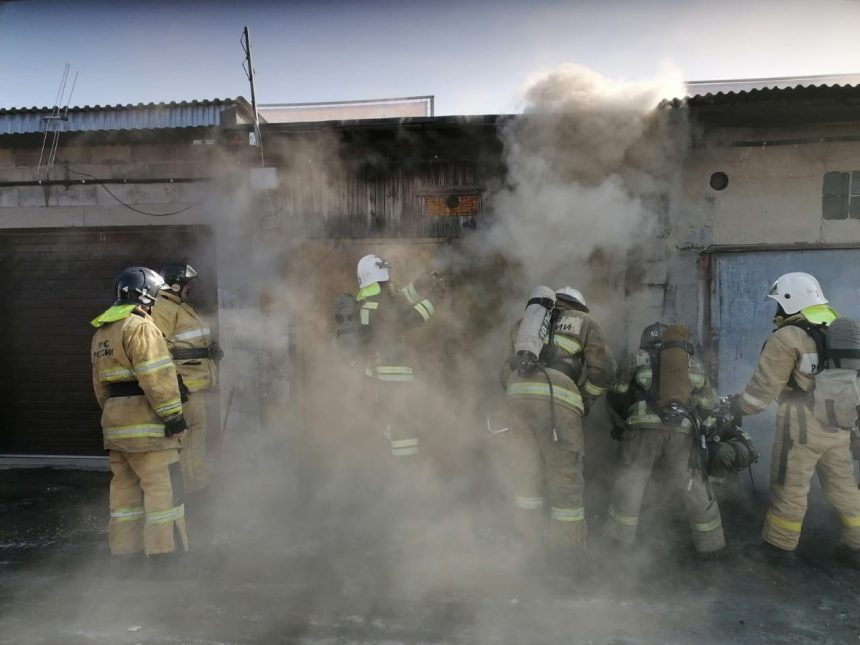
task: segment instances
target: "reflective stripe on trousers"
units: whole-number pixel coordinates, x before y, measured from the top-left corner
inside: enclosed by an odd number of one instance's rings
[[[594,384],[589,381],[586,381],[584,387],[586,393],[592,396],[601,396],[607,389]]]
[[[507,392],[508,396],[514,397],[519,396],[537,396],[549,398],[551,397],[549,384],[545,382],[516,382],[508,385]],[[553,384],[552,393],[552,397],[557,400],[563,402],[580,411],[584,410],[581,396],[577,393],[567,388]]]
[[[771,525],[794,533],[801,533],[802,522],[796,521],[789,521],[778,517],[768,511],[766,518],[766,522]]]
[[[608,515],[611,519],[624,526],[635,527],[638,525],[639,519],[638,515],[636,516],[626,516],[619,513],[611,506],[608,507]]]
[[[368,369],[365,373],[369,376],[374,376],[377,380],[385,382],[409,382],[414,381],[414,375],[413,368],[405,366],[375,366],[374,371]]]
[[[391,450],[393,456],[408,456],[417,454],[419,441],[416,437],[408,439],[390,440]]]
[[[163,524],[184,518],[184,504],[180,505],[164,511],[145,514],[145,519],[147,524]]]
[[[431,316],[435,313],[435,308],[429,300],[425,299],[420,302],[414,305],[414,309],[419,313],[424,321],[428,321]]]
[[[565,508],[551,507],[551,519],[563,522],[574,522],[583,521],[585,518],[584,508],[580,507],[574,508]]]
[[[118,508],[110,512],[110,517],[112,521],[121,522],[136,521],[144,518],[145,511],[143,506]]]
[[[696,531],[703,532],[710,532],[721,528],[721,520],[722,519],[718,518],[710,522],[700,523],[691,523],[691,528]]]
[[[524,510],[534,510],[541,509],[544,505],[544,497],[537,497],[515,496],[514,501],[515,506]]]

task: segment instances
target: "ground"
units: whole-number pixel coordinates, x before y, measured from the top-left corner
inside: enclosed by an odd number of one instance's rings
[[[351,522],[332,505],[326,514],[292,520],[290,495],[268,495],[258,504],[220,504],[219,491],[191,521],[193,549],[180,568],[154,572],[139,561],[129,571],[114,567],[106,553],[107,473],[37,469],[0,470],[0,642],[27,645],[60,643],[109,645],[299,643],[596,643],[843,643],[860,641],[860,573],[841,570],[831,558],[834,537],[826,532],[804,534],[805,558],[797,569],[784,571],[751,561],[741,554],[744,544],[756,541],[759,506],[737,507],[728,522],[730,551],[722,562],[701,564],[688,556],[684,541],[663,540],[657,532],[644,549],[623,559],[605,551],[596,539],[587,570],[571,576],[552,571],[535,574],[512,556],[517,547],[497,528],[471,525],[459,533],[442,521],[431,521],[402,541],[380,538],[380,533],[350,531]]]

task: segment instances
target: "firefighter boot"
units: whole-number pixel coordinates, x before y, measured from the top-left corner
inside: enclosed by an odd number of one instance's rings
[[[860,549],[853,549],[843,544],[837,547],[836,552],[836,558],[845,567],[856,570],[860,570]]]
[[[725,554],[725,547],[719,549],[708,551],[694,551],[696,560],[704,562],[715,561],[721,560]]]
[[[794,551],[787,551],[766,542],[753,545],[748,545],[744,550],[745,555],[751,559],[756,561],[778,566],[793,567],[796,563],[796,555]]]

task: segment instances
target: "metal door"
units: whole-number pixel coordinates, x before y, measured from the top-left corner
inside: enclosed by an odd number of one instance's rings
[[[715,253],[713,257],[712,306],[711,330],[717,342],[718,372],[718,387],[720,394],[729,394],[741,391],[752,375],[762,346],[773,327],[772,320],[777,306],[765,296],[773,281],[785,272],[800,271],[810,273],[817,278],[832,306],[843,316],[860,318],[860,249],[814,250],[785,250]],[[765,413],[745,418],[745,427],[754,437],[763,454],[758,470],[764,475],[768,466],[776,406],[771,406]]]

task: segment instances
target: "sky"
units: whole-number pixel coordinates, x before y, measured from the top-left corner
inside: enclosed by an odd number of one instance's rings
[[[673,71],[687,80],[703,80],[860,73],[860,0],[529,0],[363,0],[238,0],[110,1],[0,0],[0,108],[53,105],[66,62],[78,76],[71,104],[95,105],[250,96],[239,42],[244,25],[250,27],[260,103],[348,100],[435,94],[437,114],[511,113],[521,110],[523,89],[534,79],[564,63],[578,63],[610,78],[637,81]]]

